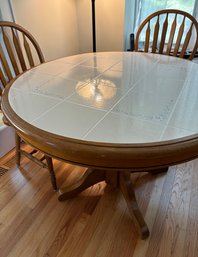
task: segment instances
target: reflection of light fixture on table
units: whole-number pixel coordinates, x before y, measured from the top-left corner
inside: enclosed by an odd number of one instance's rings
[[[105,106],[106,103],[116,95],[117,89],[116,85],[111,81],[109,80],[101,79],[97,78],[99,79],[95,79],[87,81],[86,80],[86,84],[82,84],[82,82],[78,82],[78,83],[76,86],[76,90],[78,94],[79,95],[89,102],[93,107],[101,108]]]

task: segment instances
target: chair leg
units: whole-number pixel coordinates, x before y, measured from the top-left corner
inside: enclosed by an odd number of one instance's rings
[[[20,154],[21,139],[18,135],[19,134],[15,133],[15,137],[16,147],[16,162],[17,166],[20,166],[21,152]]]
[[[58,187],[57,189],[56,177],[54,171],[53,165],[52,158],[46,155],[45,156],[47,163],[48,168],[50,175],[52,185],[54,190],[57,191]]]
[[[45,158],[47,162],[47,167],[49,171],[52,185],[54,190],[57,191],[58,187],[57,189],[56,177],[54,171],[53,165],[52,158],[46,155],[45,154]],[[16,133],[15,134],[16,150],[16,162],[17,166],[20,166],[21,152],[21,148],[20,150],[21,144],[21,140],[20,136]],[[36,150],[33,150],[31,153],[31,154],[26,154],[26,157],[30,158],[31,160],[33,159],[27,156],[29,155],[30,157],[30,155],[36,152]],[[38,163],[38,161],[37,160],[37,164],[41,164],[40,165],[42,164]],[[24,152],[23,154],[25,154]],[[35,161],[34,159],[33,161]]]

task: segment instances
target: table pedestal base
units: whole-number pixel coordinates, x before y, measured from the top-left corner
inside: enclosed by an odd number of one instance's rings
[[[104,181],[109,185],[113,186],[114,188],[118,187],[121,191],[126,201],[129,211],[130,215],[132,218],[140,234],[142,239],[146,239],[149,235],[149,231],[147,226],[141,213],[138,206],[132,182],[130,178],[131,172],[129,171],[109,171],[93,169],[89,168],[82,177],[81,179],[74,184],[70,186],[65,187],[59,190],[59,195],[58,199],[61,201],[75,197],[78,194],[91,186],[92,186],[99,182]],[[158,170],[150,171],[150,172],[155,174],[167,171],[168,168]]]

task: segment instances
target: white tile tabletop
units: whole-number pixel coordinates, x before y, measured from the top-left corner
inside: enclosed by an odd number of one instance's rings
[[[137,143],[158,142],[192,135],[198,133],[198,64],[183,59],[160,55],[126,52],[106,52],[85,54],[67,57],[43,64],[25,73],[14,82],[9,92],[9,101],[14,112],[27,122],[41,129],[61,136],[96,142],[115,143]]]

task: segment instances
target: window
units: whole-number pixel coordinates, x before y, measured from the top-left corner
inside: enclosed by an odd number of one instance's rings
[[[195,3],[196,0],[157,0],[142,0],[140,1],[139,14],[139,21],[140,23],[148,16],[152,13],[159,10],[164,9],[177,9],[185,11],[191,14],[193,14],[194,7]]]
[[[139,18],[138,23],[135,29],[135,33],[137,31],[136,30],[145,18],[149,16],[151,14],[159,10],[166,9],[176,9],[185,11],[191,14],[193,14],[195,2],[195,0],[164,0],[160,1],[154,0],[142,0],[140,4],[139,13]],[[167,44],[168,36],[170,34],[171,26],[175,16],[173,15],[169,15],[169,23],[167,35],[167,39],[165,41]],[[177,15],[177,22],[176,33],[177,35],[180,26],[183,20],[184,19],[180,16],[182,15]],[[185,36],[191,24],[190,20],[186,19],[184,30],[184,31]],[[151,20],[151,25],[150,23],[152,33],[154,33],[154,28],[156,21],[157,17],[156,19]],[[145,31],[142,32],[140,37],[140,41],[145,41],[146,28],[145,26]],[[165,20],[166,16],[166,15],[159,17],[162,19],[160,24],[163,24],[163,20]],[[184,41],[185,38],[183,37],[181,42],[181,46]],[[175,37],[172,44],[176,43],[176,38]]]
[[[198,14],[198,0],[125,0],[125,33],[124,31],[125,37],[125,49],[129,48],[130,39],[129,38],[131,33],[136,33],[136,32],[143,20],[151,14],[159,10],[166,9],[177,9],[185,11],[193,15],[197,18]]]

